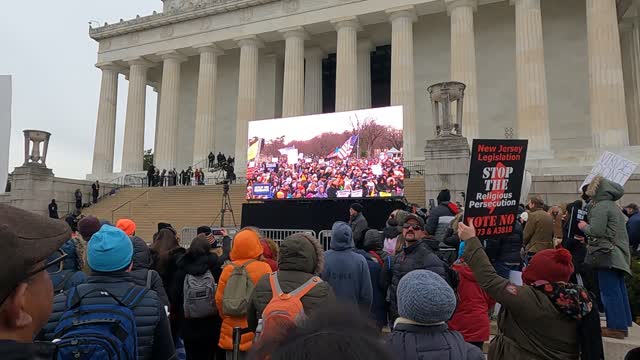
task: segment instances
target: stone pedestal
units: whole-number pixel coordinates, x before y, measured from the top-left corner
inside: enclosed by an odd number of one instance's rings
[[[54,190],[54,175],[52,170],[43,166],[25,165],[26,166],[16,167],[12,175],[12,186],[10,194],[12,199],[10,205],[33,212],[48,216],[48,205],[51,201]]]
[[[464,200],[460,193],[466,192],[470,155],[470,148],[466,138],[459,136],[448,136],[446,137],[439,137],[435,139],[427,140],[425,150],[425,193],[427,207],[430,199],[436,200],[438,193],[444,189],[449,189],[451,193],[453,202],[458,201],[462,203]]]

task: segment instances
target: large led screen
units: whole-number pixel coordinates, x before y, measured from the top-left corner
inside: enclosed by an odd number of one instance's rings
[[[247,161],[247,199],[309,199],[383,197],[402,196],[404,192],[403,145],[403,112],[400,106],[389,107],[250,122]]]

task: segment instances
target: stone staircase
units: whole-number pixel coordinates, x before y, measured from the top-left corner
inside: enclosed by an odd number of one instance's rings
[[[157,229],[157,223],[161,221],[170,223],[179,231],[184,227],[196,227],[202,225],[220,225],[220,218],[213,223],[222,208],[223,186],[205,186],[138,188],[126,188],[121,190],[113,196],[108,197],[83,211],[84,215],[93,215],[99,218],[108,220],[114,224],[119,218],[131,218],[137,225],[137,235],[149,243]],[[240,227],[242,206],[245,201],[245,184],[232,184],[229,193],[236,224]],[[224,226],[229,227],[234,226],[231,214],[227,212]]]

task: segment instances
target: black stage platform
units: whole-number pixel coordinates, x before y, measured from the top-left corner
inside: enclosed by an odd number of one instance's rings
[[[363,213],[367,220],[370,228],[383,229],[390,213],[396,209],[405,209],[406,203],[405,198],[364,198],[360,199],[339,198],[335,199],[287,200],[274,200],[262,202],[243,203],[241,226],[254,226],[265,229],[298,229],[313,230],[317,233],[323,230],[330,230],[334,222],[339,221],[348,222],[350,205],[357,202],[364,207]]]

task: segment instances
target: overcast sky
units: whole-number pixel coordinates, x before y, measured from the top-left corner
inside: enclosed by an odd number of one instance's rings
[[[23,163],[23,129],[45,130],[52,133],[47,164],[59,177],[84,178],[91,170],[94,138],[100,83],[100,71],[94,67],[97,57],[97,43],[88,37],[88,21],[115,23],[121,18],[132,19],[138,14],[143,16],[162,9],[162,0],[110,0],[106,1],[84,0],[38,0],[34,1],[14,0],[4,0],[0,18],[0,74],[13,75],[13,111],[9,171]],[[127,91],[127,81],[120,75],[115,152],[115,171],[120,169]],[[150,89],[147,93],[147,118],[145,130],[145,148],[152,148],[155,124],[156,96]]]

